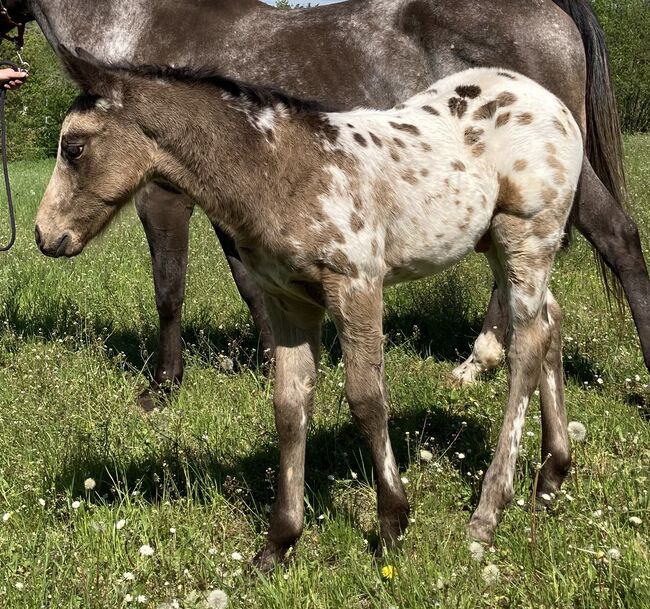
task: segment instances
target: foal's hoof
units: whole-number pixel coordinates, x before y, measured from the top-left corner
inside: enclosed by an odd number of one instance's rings
[[[470,539],[480,542],[487,545],[492,545],[494,537],[494,526],[476,517],[472,517],[468,526],[467,532]]]
[[[152,412],[159,407],[159,396],[154,392],[148,388],[141,392],[137,399],[139,405],[141,409],[144,413],[148,414]]]

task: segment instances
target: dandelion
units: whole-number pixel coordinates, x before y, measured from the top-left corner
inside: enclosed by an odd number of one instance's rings
[[[223,591],[219,589],[216,589],[209,592],[206,599],[206,606],[210,609],[225,609],[228,604],[228,598],[227,594]]]
[[[428,463],[432,461],[433,457],[433,453],[427,450],[421,450],[420,453],[420,460],[425,463]]]
[[[7,522],[10,518],[11,516],[11,512],[7,512],[3,514],[2,520],[3,522]]]
[[[140,547],[139,552],[141,556],[150,557],[154,555],[155,551],[150,545],[146,544],[145,544]]]
[[[587,434],[587,430],[585,426],[581,423],[577,421],[571,421],[568,425],[567,429],[569,436],[573,441],[578,442],[584,442]]]
[[[132,595],[127,593],[124,598],[124,601],[127,603],[129,603],[133,601],[133,597]]]
[[[72,502],[71,506],[73,510],[78,510],[81,505],[81,502],[77,500],[76,500]]]
[[[621,552],[617,549],[616,548],[612,548],[608,550],[607,554],[610,559],[614,561],[616,561],[620,560],[621,556]]]
[[[142,604],[146,604],[148,601],[148,597],[145,595],[138,595],[136,599],[137,603]]]
[[[215,556],[218,552],[216,548],[212,547],[208,549],[208,554],[211,556]]]
[[[484,548],[482,544],[478,542],[474,541],[469,544],[469,549],[471,556],[471,558],[477,562],[481,561],[484,555]]]
[[[84,482],[84,487],[86,491],[91,491],[95,489],[96,485],[96,481],[92,478],[88,477]]]
[[[136,578],[135,577],[134,573],[133,573],[129,571],[123,573],[122,578],[125,581],[135,581]]]
[[[169,530],[169,532],[171,535],[175,535],[176,533],[176,529],[175,527],[171,527]]]
[[[20,582],[16,582],[15,584],[15,588],[18,590],[23,590],[24,588],[24,583]]]
[[[385,565],[381,570],[381,575],[384,580],[389,581],[393,580],[395,578],[396,574],[396,569],[391,565]]]
[[[459,460],[464,460],[466,456],[464,453],[460,452],[456,454],[456,455]]]
[[[38,501],[38,502],[41,507],[45,507],[46,503],[46,502],[43,498],[39,498]]]
[[[235,561],[242,561],[243,559],[243,558],[242,554],[236,551],[231,554],[231,559]]]
[[[516,504],[520,507],[524,507],[525,505],[525,500],[521,498],[517,500]]]
[[[603,517],[602,516],[603,512],[602,511],[600,508],[592,513],[592,517],[597,518]]]
[[[114,525],[116,530],[121,530],[126,525],[127,521],[124,519],[120,519]]]
[[[404,476],[405,477],[401,477],[401,481],[404,485],[408,485],[409,484],[409,480],[408,478]]]
[[[634,526],[640,526],[642,523],[642,519],[636,516],[632,516],[629,518],[629,522]]]
[[[482,577],[486,584],[489,586],[497,583],[500,577],[500,571],[498,567],[494,564],[490,563],[484,567],[482,573]]]

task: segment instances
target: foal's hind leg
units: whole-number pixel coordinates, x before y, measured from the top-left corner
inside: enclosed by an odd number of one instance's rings
[[[346,395],[354,419],[364,436],[371,450],[377,486],[378,511],[382,541],[389,548],[395,544],[408,525],[409,506],[394,456],[388,432],[387,394],[384,373],[382,320],[383,298],[381,280],[355,280],[354,285],[346,279],[335,279],[326,283],[327,304],[337,328],[342,348],[346,372]]]
[[[501,431],[492,462],[485,476],[479,504],[470,521],[469,534],[476,539],[490,543],[504,509],[511,501],[514,495],[513,478],[527,408],[532,394],[539,384],[542,366],[551,342],[551,326],[548,319],[547,288],[548,275],[552,264],[554,251],[527,252],[523,243],[524,237],[518,238],[517,233],[525,234],[527,229],[526,223],[510,217],[497,217],[493,222],[497,245],[489,257],[497,282],[507,296],[510,324],[509,328],[507,361],[509,374],[509,395]]]
[[[542,467],[537,488],[537,501],[545,504],[549,502],[542,495],[549,495],[558,491],[570,469],[571,463],[570,447],[567,430],[567,420],[564,391],[564,376],[562,360],[561,327],[562,314],[559,306],[549,291],[547,295],[547,313],[551,334],[551,343],[543,363],[540,384],[540,396],[542,427]]]
[[[507,318],[501,294],[495,285],[493,290],[481,332],[474,343],[472,353],[467,360],[453,370],[452,375],[453,379],[462,385],[473,384],[477,379],[478,375],[499,365],[503,357],[505,335],[507,324]]]
[[[253,562],[260,570],[267,571],[284,558],[288,549],[296,543],[303,530],[304,510],[304,466],[307,430],[311,417],[320,343],[320,332],[323,315],[323,309],[288,300],[280,300],[269,296],[266,300],[274,333],[277,339],[274,398],[275,418],[280,448],[280,462],[277,497],[273,509],[266,543]]]

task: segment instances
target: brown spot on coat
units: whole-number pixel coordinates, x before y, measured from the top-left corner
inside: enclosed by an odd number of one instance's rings
[[[448,104],[450,111],[451,115],[455,116],[459,119],[463,117],[467,110],[468,105],[466,100],[461,98],[455,97],[449,98]]]
[[[420,135],[420,130],[414,125],[406,123],[397,123],[390,121],[389,123],[392,128],[402,131],[407,132],[415,136]]]
[[[515,171],[523,171],[527,168],[528,164],[528,163],[525,159],[520,159],[515,162],[513,166]]]
[[[569,134],[567,130],[561,121],[560,121],[557,117],[553,119],[553,124],[556,129],[557,130],[562,134],[567,137]]]
[[[498,106],[497,102],[493,100],[483,105],[476,110],[473,115],[473,120],[484,120],[492,118],[495,114]]]
[[[400,148],[405,148],[405,144],[404,141],[399,138],[393,138],[394,143]]]
[[[429,105],[424,105],[423,107],[422,105],[422,110],[426,111],[428,113],[433,115],[438,116],[440,115],[439,111]]]
[[[546,160],[548,164],[554,171],[554,179],[556,184],[560,185],[564,185],[566,182],[566,168],[557,157],[553,155],[549,155]]]
[[[353,137],[355,138],[353,139],[363,147],[367,147],[367,142],[365,138],[360,134],[359,133],[355,133]]]
[[[534,118],[532,114],[530,113],[522,113],[518,115],[517,120],[520,124],[524,125],[528,125],[532,123]]]
[[[381,140],[377,135],[372,132],[369,132],[370,137],[373,142],[377,147],[382,148],[383,145]]]
[[[430,173],[428,169],[426,168],[422,168],[420,172],[423,177],[427,177],[429,174]]]
[[[505,92],[500,93],[496,98],[497,103],[499,107],[504,107],[509,106],[513,104],[517,101],[517,97],[511,92],[503,91]]]
[[[413,169],[409,168],[402,172],[401,176],[403,180],[412,185],[415,185],[418,181],[418,179]]]
[[[481,142],[477,144],[472,148],[472,153],[474,157],[479,157],[485,153],[486,147],[485,143]]]
[[[497,117],[497,118],[495,122],[496,127],[501,127],[505,125],[509,122],[511,117],[511,113],[510,112],[506,112],[501,114]]]
[[[402,159],[401,158],[399,154],[395,148],[391,148],[390,155],[393,161],[398,162]]]
[[[357,233],[364,228],[365,224],[364,220],[357,213],[353,213],[351,217],[350,226],[354,233]]]
[[[499,176],[499,190],[496,203],[497,209],[506,213],[517,213],[521,211],[524,201],[521,191],[518,185],[511,180],[506,176]]]
[[[460,86],[456,88],[456,94],[463,98],[468,98],[473,99],[477,97],[481,94],[481,88],[475,85],[463,85],[465,86]]]
[[[421,145],[422,149],[427,152],[430,152],[432,149],[431,145],[425,142],[422,142]]]
[[[456,171],[458,171],[462,172],[466,171],[466,167],[464,163],[463,162],[459,160],[455,160],[452,164],[452,168]]]
[[[468,127],[464,133],[464,140],[466,145],[470,146],[476,144],[480,141],[482,135],[486,132],[482,129],[474,127]]]

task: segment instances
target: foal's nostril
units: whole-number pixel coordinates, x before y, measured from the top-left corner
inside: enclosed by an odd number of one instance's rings
[[[69,241],[69,233],[65,232],[60,239],[56,247],[55,257],[59,257],[64,255],[67,246]]]
[[[42,243],[42,234],[37,224],[35,227],[35,240],[38,247],[40,247]]]

